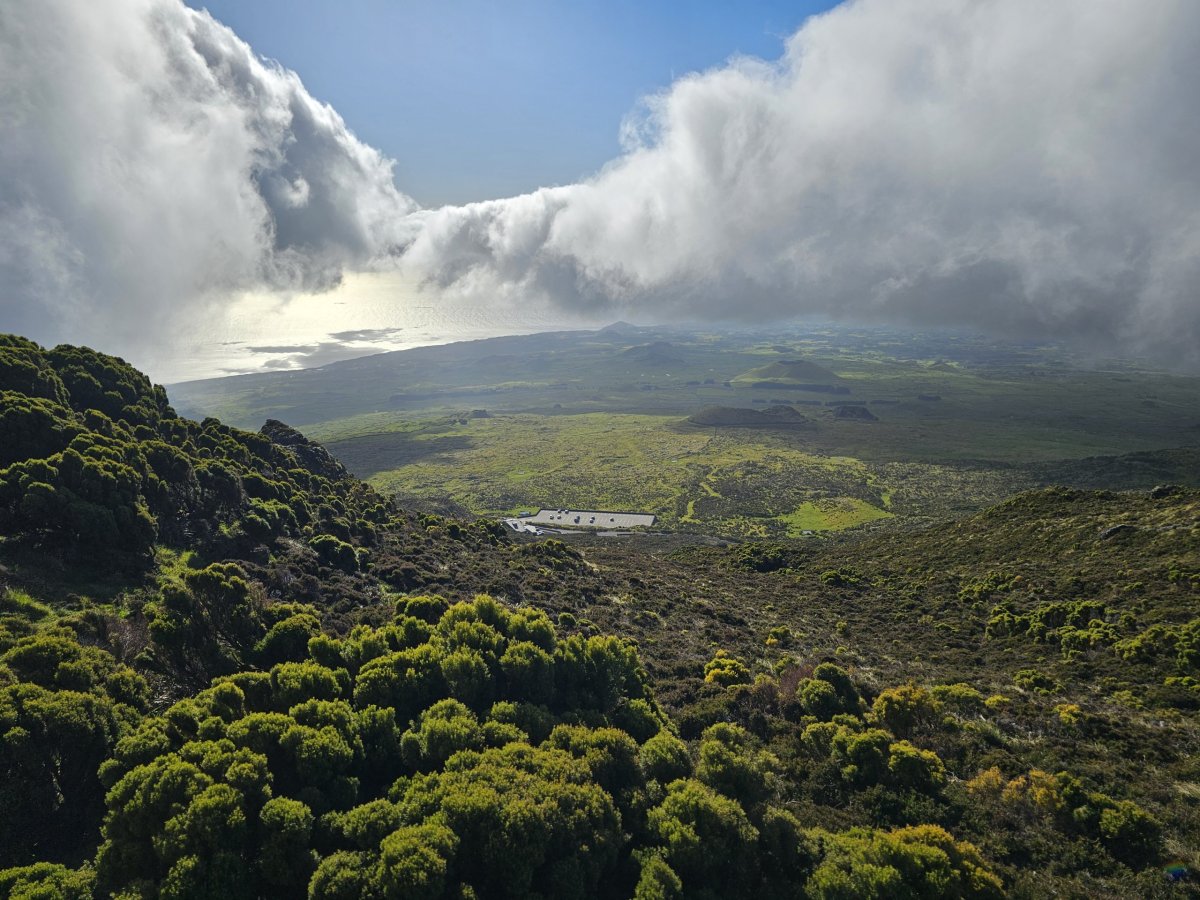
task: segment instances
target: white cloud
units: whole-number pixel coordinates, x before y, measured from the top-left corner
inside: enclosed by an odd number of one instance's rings
[[[403,216],[417,207],[393,186],[390,162],[355,138],[333,110],[310,97],[295,74],[262,61],[226,27],[174,0],[7,0],[0,13],[0,327],[17,328],[43,340],[74,339],[124,348],[160,339],[178,325],[180,312],[198,313],[249,288],[317,290],[337,284],[344,267],[364,268],[393,252],[402,238]]]
[[[747,59],[677,81],[625,128],[627,153],[589,181],[524,197],[422,214],[423,230],[404,261],[444,287],[479,294],[538,295],[558,304],[669,316],[762,319],[807,312],[918,323],[966,324],[1005,332],[1081,338],[1170,354],[1179,362],[1200,362],[1198,131],[1194,85],[1200,82],[1200,5],[1192,3],[1059,0],[861,0],[807,22],[775,64]]]
[[[774,63],[745,58],[682,79],[645,103],[623,128],[625,153],[590,180],[505,200],[423,211],[392,185],[390,162],[354,138],[334,111],[308,96],[295,74],[262,62],[226,28],[175,0],[8,0],[0,6],[0,322],[42,338],[85,334],[96,343],[151,341],[178,325],[177,309],[206,309],[244,289],[315,290],[335,284],[343,272],[394,265],[451,297],[545,304],[583,313],[763,321],[807,312],[910,323],[971,325],[1000,332],[1069,337],[1157,353],[1163,361],[1200,365],[1200,120],[1194,95],[1200,76],[1200,4],[1184,0],[857,0],[807,22]]]

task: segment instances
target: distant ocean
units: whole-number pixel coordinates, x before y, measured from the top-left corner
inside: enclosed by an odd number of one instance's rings
[[[284,301],[274,296],[246,296],[199,331],[181,333],[173,343],[142,363],[153,380],[162,384],[239,374],[306,368],[380,352],[512,334],[526,334],[552,330],[601,327],[615,316],[600,320],[579,319],[539,306],[509,307],[435,297],[391,274],[349,276],[341,287],[322,295],[300,295]]]

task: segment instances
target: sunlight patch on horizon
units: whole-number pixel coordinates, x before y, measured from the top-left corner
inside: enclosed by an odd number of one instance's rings
[[[242,293],[222,314],[182,333],[158,355],[141,361],[155,382],[167,383],[240,374],[308,368],[350,358],[426,345],[566,328],[608,324],[533,305],[496,305],[443,296],[413,279],[394,272],[348,273],[338,287],[321,294]]]

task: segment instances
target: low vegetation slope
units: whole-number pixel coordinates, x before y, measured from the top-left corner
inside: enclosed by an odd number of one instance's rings
[[[812,361],[801,359],[780,359],[741,374],[734,379],[735,382],[766,383],[785,385],[800,383],[822,382],[826,384],[831,384],[839,380],[838,376],[828,368]]]
[[[707,406],[688,417],[687,421],[694,425],[713,426],[763,428],[800,427],[811,424],[810,420],[790,405],[776,405],[760,411],[752,408],[717,406]]]
[[[491,524],[407,513],[342,470],[322,449],[276,421],[256,434],[177,417],[161,391],[121,361],[89,350],[0,338],[0,348],[0,758],[0,897],[820,897],[1179,896],[1195,864],[1197,772],[1197,493],[1180,489],[1135,496],[1054,490],[1022,495],[969,521],[914,532],[702,549],[670,538],[633,545],[515,541]]]

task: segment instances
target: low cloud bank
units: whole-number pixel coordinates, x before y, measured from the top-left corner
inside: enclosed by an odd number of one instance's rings
[[[497,201],[423,211],[393,185],[390,162],[355,138],[333,110],[310,97],[295,74],[262,61],[226,27],[174,0],[9,0],[0,10],[0,325],[46,340],[86,335],[136,346],[245,290],[316,291],[336,284],[343,272],[395,267],[448,296],[500,303],[538,303],[589,316],[767,321],[809,313],[875,321],[973,326],[996,333],[1081,339],[1100,347],[1154,353],[1166,364],[1200,366],[1200,125],[1194,93],[1200,78],[1200,5],[1186,0],[1057,0],[857,0],[806,22],[774,62],[745,59],[683,78],[643,104],[624,126],[625,153],[588,181]]]
[[[423,227],[403,262],[444,288],[489,295],[536,296],[567,307],[756,321],[806,313],[915,324],[967,325],[998,333],[1082,339],[1106,347],[1163,354],[1164,361],[1196,365],[1200,346],[1200,127],[1194,87],[1200,80],[1200,5],[1183,2],[1142,3],[1017,0],[861,0],[808,21],[774,64],[747,58],[676,82],[625,125],[627,153],[590,181],[507,200],[415,213]]]

